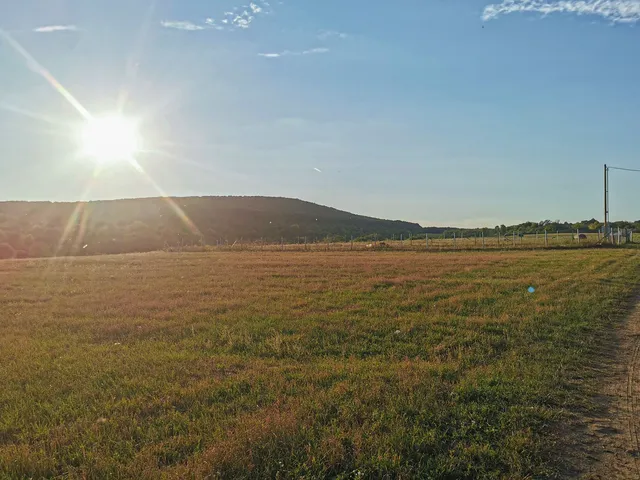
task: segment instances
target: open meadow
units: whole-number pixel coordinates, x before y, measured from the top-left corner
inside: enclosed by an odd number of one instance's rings
[[[158,253],[0,262],[0,478],[523,478],[564,476],[578,468],[570,454],[581,433],[576,427],[581,413],[592,409],[602,373],[598,366],[602,342],[615,336],[640,282],[637,249],[576,249],[455,252],[252,252]]]

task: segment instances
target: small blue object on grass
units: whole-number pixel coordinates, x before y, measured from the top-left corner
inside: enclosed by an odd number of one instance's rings
[[[534,293],[535,292],[535,288],[531,286],[528,288],[528,292],[530,293]]]

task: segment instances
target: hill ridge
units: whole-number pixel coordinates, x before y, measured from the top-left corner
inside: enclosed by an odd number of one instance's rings
[[[380,238],[421,233],[424,227],[415,223],[364,216],[303,200],[283,197],[249,196],[188,196],[184,197],[155,197],[67,202],[27,201],[12,201],[0,202],[0,241],[26,256],[47,256],[53,254],[102,253],[120,253],[155,250],[176,244],[214,244],[220,241],[234,241],[241,238],[245,240],[288,241],[306,237],[311,241],[332,237],[350,238],[377,234]]]

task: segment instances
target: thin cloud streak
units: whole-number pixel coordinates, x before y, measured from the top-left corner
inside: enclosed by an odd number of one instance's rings
[[[320,47],[301,51],[294,51],[286,50],[281,52],[269,53],[258,53],[258,57],[259,56],[266,58],[278,58],[286,56],[298,56],[307,55],[328,53],[330,51],[328,48]]]
[[[76,31],[78,30],[77,26],[73,25],[51,25],[49,26],[44,26],[33,29],[34,32],[39,33],[50,33],[66,31]]]
[[[495,19],[501,16],[516,13],[538,13],[544,16],[557,13],[566,13],[570,14],[599,16],[613,23],[635,23],[640,21],[640,0],[565,0],[557,1],[535,0],[505,0],[501,3],[497,3],[486,6],[481,17],[486,21]]]
[[[186,31],[198,31],[203,30],[206,28],[188,21],[162,21],[161,26],[168,28]]]
[[[327,40],[333,38],[346,39],[350,36],[346,33],[330,30],[323,30],[318,33],[318,39],[323,40]]]
[[[315,48],[307,50],[306,50],[300,53],[303,55],[314,54],[320,54],[327,53],[330,51],[329,49],[324,47],[319,47],[321,48]]]

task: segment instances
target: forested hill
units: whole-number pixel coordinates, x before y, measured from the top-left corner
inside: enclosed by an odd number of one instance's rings
[[[149,251],[180,244],[215,244],[220,241],[278,241],[282,238],[289,243],[306,236],[309,242],[328,237],[356,238],[376,234],[381,238],[418,233],[424,231],[420,225],[408,222],[384,220],[362,216],[295,199],[262,197],[185,197],[172,199],[154,198],[131,199],[77,203],[27,202],[0,202],[0,243],[2,250],[17,252],[18,256],[48,256],[57,251],[61,254],[87,254]],[[187,217],[181,218],[178,208]]]

